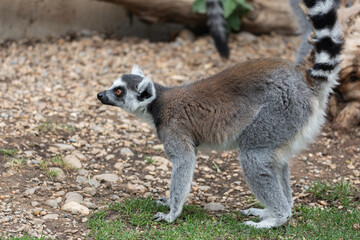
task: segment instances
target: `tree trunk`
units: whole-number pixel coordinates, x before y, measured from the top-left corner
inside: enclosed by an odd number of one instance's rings
[[[171,22],[183,24],[192,29],[205,26],[206,24],[206,15],[194,13],[192,10],[192,5],[194,0],[138,0],[99,0],[121,5],[132,13],[138,16],[142,20],[150,23]],[[247,16],[243,18],[242,25],[244,30],[257,34],[274,32],[286,34],[293,34],[298,33],[299,27],[294,17],[288,2],[288,0],[279,0],[275,1],[263,0],[250,0],[249,3],[251,3],[254,8]]]
[[[340,65],[340,84],[337,90],[340,94],[340,97],[333,97],[330,102],[330,112],[334,119],[333,123],[335,128],[342,129],[352,129],[360,124],[360,39],[360,0],[356,0],[350,8],[342,8],[338,10],[339,20],[342,27],[345,42],[343,51],[342,52],[342,58],[343,60]]]
[[[142,20],[150,23],[169,22],[180,23],[191,28],[202,26],[206,24],[206,16],[202,14],[197,14],[192,11],[192,5],[195,0],[129,0],[97,0],[102,1],[109,2],[123,6],[123,7],[139,17]]]
[[[268,33],[274,32],[282,34],[297,34],[301,31],[298,23],[292,10],[289,4],[289,0],[278,0],[274,1],[264,0],[251,0],[247,2],[249,2],[254,8],[254,10],[249,12],[247,16],[242,19],[243,30],[257,34]]]

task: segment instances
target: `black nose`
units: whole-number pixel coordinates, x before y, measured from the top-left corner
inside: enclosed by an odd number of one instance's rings
[[[98,93],[97,96],[97,97],[100,101],[103,97],[103,94],[102,93]]]

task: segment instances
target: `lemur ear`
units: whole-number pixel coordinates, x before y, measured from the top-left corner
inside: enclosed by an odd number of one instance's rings
[[[133,74],[138,75],[144,77],[144,75],[142,71],[139,67],[138,65],[134,64],[132,68],[131,74]]]
[[[148,99],[153,98],[151,99],[155,98],[155,89],[153,81],[148,77],[144,77],[137,87],[137,90],[139,94],[138,96],[138,100],[142,101]]]

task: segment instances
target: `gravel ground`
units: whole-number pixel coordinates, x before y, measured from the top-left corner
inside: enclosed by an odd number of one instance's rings
[[[124,73],[128,73],[134,63],[142,67],[145,74],[151,76],[154,81],[167,85],[175,85],[203,78],[244,60],[262,57],[279,57],[294,60],[294,53],[299,43],[298,37],[270,36],[256,36],[246,33],[230,37],[231,59],[223,62],[218,56],[209,37],[202,37],[193,42],[181,39],[168,43],[150,43],[145,40],[130,38],[119,40],[109,40],[96,36],[69,41],[65,38],[35,43],[23,42],[7,42],[0,47],[0,149],[18,149],[14,156],[0,154],[0,234],[20,236],[25,234],[62,239],[84,239],[87,234],[86,222],[93,212],[112,201],[117,201],[130,196],[146,197],[151,195],[156,198],[167,194],[171,168],[153,129],[119,109],[101,105],[96,98],[96,93],[110,86],[114,79]],[[326,125],[318,140],[293,161],[291,181],[294,193],[295,204],[300,202],[312,205],[326,204],[312,201],[306,191],[313,180],[323,179],[333,182],[351,180],[355,185],[360,186],[360,128],[348,133],[334,131]],[[240,209],[253,204],[254,198],[246,185],[239,166],[236,152],[213,153],[200,153],[192,189],[188,202],[204,206],[211,202],[221,203],[227,209],[233,208]]]

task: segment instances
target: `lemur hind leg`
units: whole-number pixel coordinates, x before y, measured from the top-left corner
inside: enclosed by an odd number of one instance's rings
[[[293,207],[292,192],[290,182],[290,176],[289,165],[288,163],[284,163],[280,165],[278,171],[279,171],[280,181],[284,194],[291,208]]]
[[[280,183],[282,187],[283,192],[291,208],[293,207],[292,194],[290,183],[289,171],[289,167],[288,163],[284,163],[279,166],[277,170],[278,170],[279,177]],[[272,212],[267,208],[263,209],[253,208],[248,208],[250,209],[242,210],[241,213],[247,216],[257,216],[262,220],[266,219],[271,217]]]
[[[240,160],[245,177],[252,191],[257,198],[266,208],[265,210],[258,210],[251,209],[243,211],[246,215],[255,215],[259,216],[263,219],[257,223],[250,221],[245,222],[245,224],[258,228],[269,228],[282,226],[284,224],[291,218],[291,207],[284,193],[282,185],[279,179],[279,172],[273,167],[274,163],[268,150],[257,148],[258,149],[244,150],[242,148],[240,155]]]

